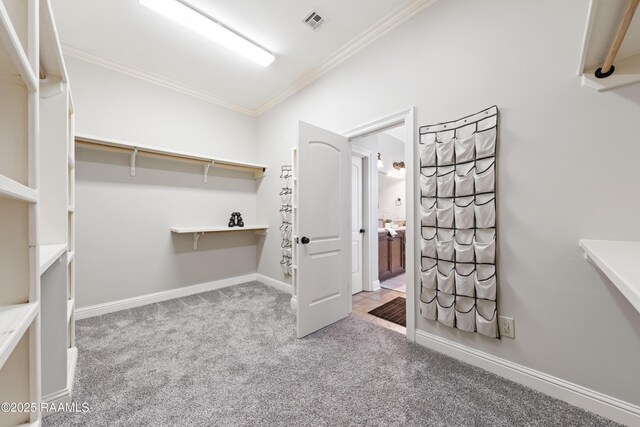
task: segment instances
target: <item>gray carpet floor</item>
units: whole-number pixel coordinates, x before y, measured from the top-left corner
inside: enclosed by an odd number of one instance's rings
[[[301,340],[295,338],[295,318],[289,307],[289,295],[254,282],[83,320],[77,322],[78,366],[74,388],[74,402],[89,403],[90,413],[57,414],[45,419],[44,426],[227,426],[257,425],[334,426],[358,425],[377,426],[403,425],[438,426],[610,426],[614,423],[484,371],[409,342],[403,335],[351,316]]]

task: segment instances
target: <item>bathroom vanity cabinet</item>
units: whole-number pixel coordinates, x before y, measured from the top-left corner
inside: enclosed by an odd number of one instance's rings
[[[396,230],[398,236],[392,237],[385,229],[379,229],[378,240],[379,249],[378,253],[379,269],[379,280],[382,281],[401,274],[405,272],[405,229],[400,229]]]

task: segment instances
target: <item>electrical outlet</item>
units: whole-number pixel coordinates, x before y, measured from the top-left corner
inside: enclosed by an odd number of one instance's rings
[[[498,324],[501,337],[513,338],[514,340],[515,336],[514,323],[514,319],[508,317],[498,316]]]

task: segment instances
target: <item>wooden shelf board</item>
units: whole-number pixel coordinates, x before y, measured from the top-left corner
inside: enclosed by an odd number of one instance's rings
[[[268,226],[264,225],[250,225],[243,227],[227,227],[213,226],[191,227],[172,227],[171,232],[179,234],[192,233],[211,233],[230,232],[249,231],[253,231],[268,230]]]
[[[67,71],[65,65],[61,46],[53,15],[49,1],[40,1],[40,27],[39,31],[40,39],[40,67],[48,77],[54,76],[60,79],[64,82],[68,81]]]
[[[15,76],[16,74],[20,76],[23,83],[29,91],[34,92],[38,90],[38,81],[19,38],[12,23],[8,12],[3,3],[4,2],[0,2],[0,45],[0,64],[3,76],[8,74],[5,58],[9,60],[12,64],[10,75]]]
[[[2,367],[38,313],[38,303],[26,303],[0,307],[0,368]]]
[[[39,247],[40,267],[40,273],[41,275],[55,263],[67,250],[67,244],[57,244],[55,245],[42,245]]]
[[[170,158],[177,160],[200,163],[212,163],[212,167],[218,167],[248,171],[253,173],[257,176],[263,176],[267,169],[267,166],[249,162],[244,162],[204,155],[159,148],[141,144],[128,143],[121,141],[108,139],[82,134],[77,134],[76,139],[77,145],[81,147],[107,150],[127,152],[137,150],[137,156],[144,156],[166,158]]]
[[[257,235],[265,236],[268,231],[268,226],[264,225],[249,225],[244,227],[229,227],[211,226],[189,227],[172,227],[170,232],[178,234],[193,234],[193,246],[194,250],[198,250],[198,241],[201,236],[206,233],[222,233],[252,231]]]
[[[612,75],[603,79],[596,78],[594,74],[597,67],[586,71],[582,76],[582,82],[583,86],[588,87],[597,91],[605,91],[635,83],[640,81],[640,54],[616,60],[615,65],[616,70]]]
[[[67,255],[67,264],[69,265],[74,259],[75,255],[75,251],[69,251]]]
[[[580,240],[579,245],[583,249],[588,260],[602,271],[635,308],[640,313],[640,265],[638,262],[640,259],[640,242],[624,241],[586,240]]]
[[[0,197],[5,197],[32,203],[36,203],[38,200],[38,194],[34,189],[19,183],[3,175],[0,175]]]

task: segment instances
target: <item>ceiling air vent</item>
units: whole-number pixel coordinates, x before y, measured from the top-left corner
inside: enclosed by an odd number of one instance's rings
[[[323,24],[324,20],[316,11],[312,11],[311,13],[306,16],[303,20],[304,23],[311,28],[311,29],[316,30]]]

